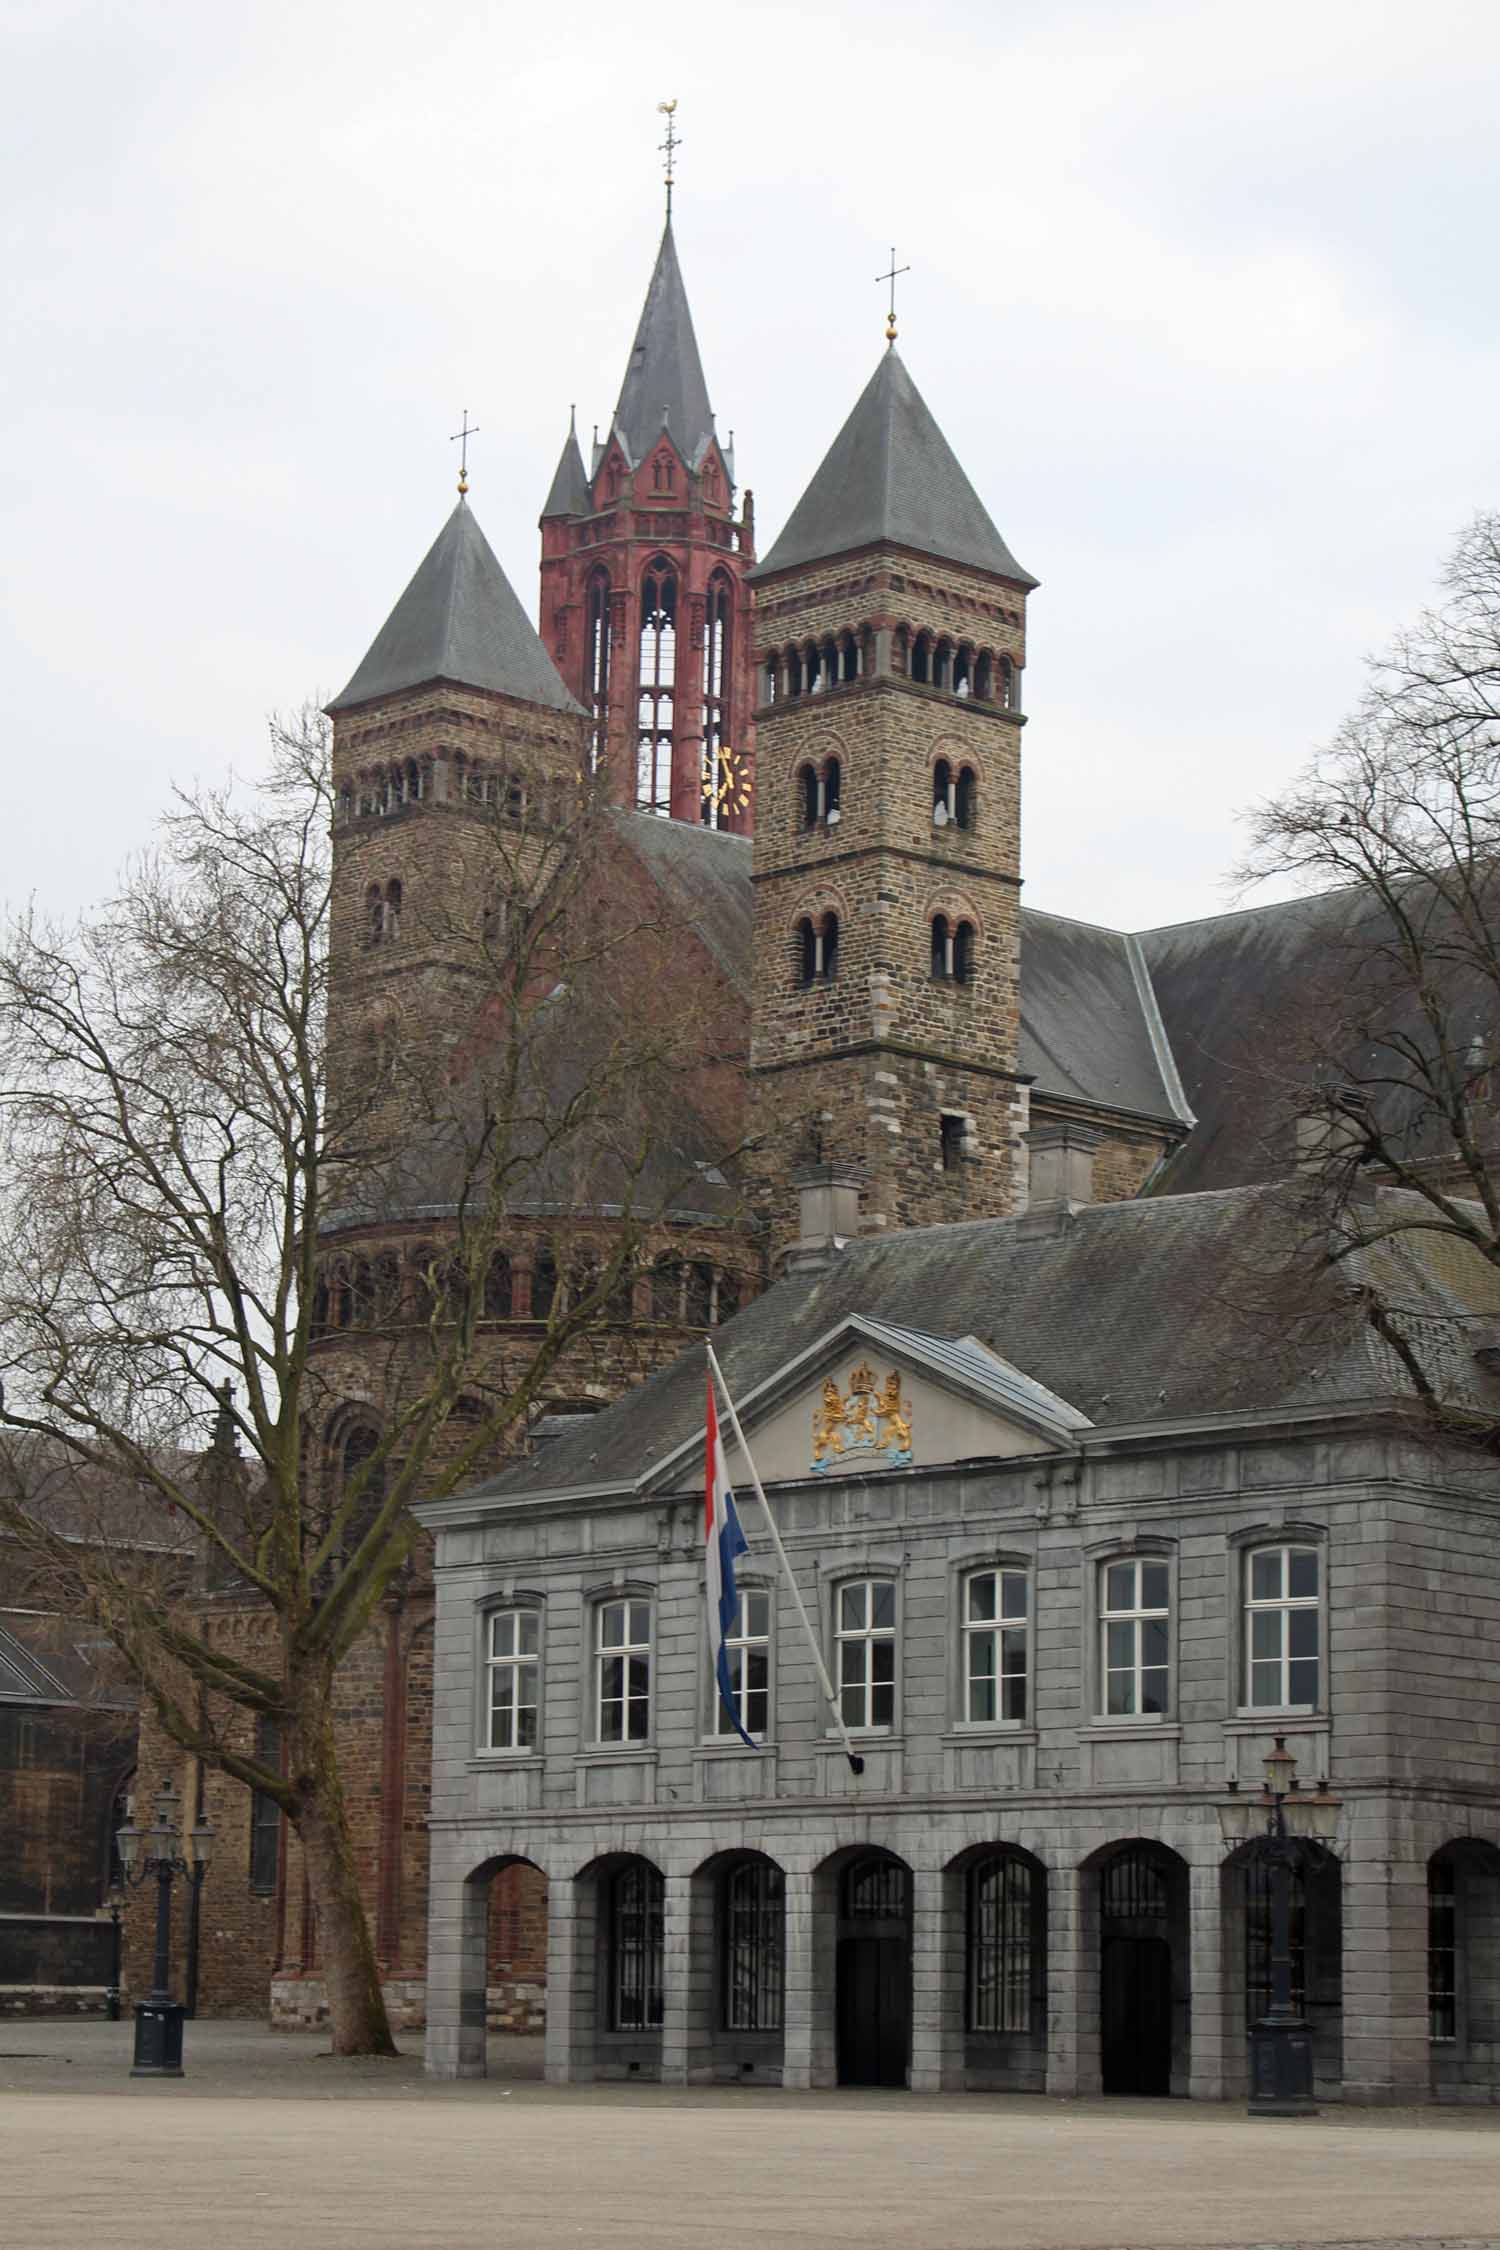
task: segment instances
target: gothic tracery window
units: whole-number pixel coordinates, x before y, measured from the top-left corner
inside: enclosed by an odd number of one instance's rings
[[[670,814],[670,804],[677,611],[677,584],[674,572],[664,558],[658,558],[646,575],[642,589],[639,681],[636,808],[665,817]]]
[[[703,824],[715,828],[726,825],[728,807],[721,803],[721,755],[728,742],[732,596],[728,580],[716,575],[708,590],[705,626],[703,728]]]
[[[607,738],[610,656],[610,588],[606,573],[596,572],[588,582],[587,617],[589,684],[589,705],[592,717],[590,745],[590,770],[597,772],[604,758]]]

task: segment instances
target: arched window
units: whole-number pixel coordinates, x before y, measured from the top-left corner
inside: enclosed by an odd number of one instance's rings
[[[767,661],[764,668],[764,701],[768,704],[774,704],[778,698],[778,661],[774,653]]]
[[[347,1432],[342,1441],[339,1457],[340,1503],[347,1503],[349,1511],[343,1526],[341,1545],[343,1556],[352,1554],[370,1528],[384,1503],[386,1491],[386,1463],[372,1460],[381,1443],[380,1431],[372,1424],[360,1422]]]
[[[557,1266],[555,1254],[549,1245],[545,1245],[537,1252],[532,1275],[531,1302],[532,1316],[537,1319],[549,1319],[557,1293]]]
[[[410,803],[420,802],[424,794],[422,768],[415,759],[407,760],[404,770],[405,780],[405,799]]]
[[[663,2018],[664,1884],[661,1874],[644,1859],[631,1859],[609,1879],[607,1911],[608,1951],[608,2025],[614,2031],[642,2031],[661,2027]]]
[[[339,790],[337,802],[337,816],[340,823],[346,823],[353,815],[354,795],[352,787],[346,784]]]
[[[826,761],[823,771],[823,805],[825,818],[832,826],[841,815],[841,765],[838,757],[831,757]]]
[[[961,645],[954,659],[952,684],[954,694],[962,699],[972,695],[972,655],[967,645]]]
[[[801,824],[804,829],[817,827],[820,817],[820,801],[819,780],[816,770],[810,763],[801,768],[798,775]]]
[[[951,684],[953,654],[952,643],[946,638],[940,638],[937,643],[933,654],[932,675],[933,684],[940,688],[948,688]]]
[[[976,789],[976,777],[973,768],[966,766],[960,770],[954,787],[953,814],[955,825],[961,830],[967,831],[973,828],[975,819]]]
[[[329,1327],[336,1330],[349,1327],[351,1314],[351,1295],[347,1269],[341,1261],[333,1267],[329,1299]]]
[[[999,674],[999,699],[1003,709],[1012,710],[1017,708],[1015,669],[1010,658],[1006,655],[1000,659]]]
[[[820,974],[825,982],[832,982],[837,977],[839,948],[839,920],[836,912],[830,911],[824,916],[820,936],[821,951]]]
[[[384,942],[394,942],[400,938],[403,895],[401,880],[392,878],[386,886],[384,906]]]
[[[713,1267],[704,1261],[696,1261],[688,1265],[685,1276],[685,1324],[694,1328],[707,1328],[711,1323],[713,1284]]]
[[[598,1284],[598,1266],[592,1253],[584,1252],[574,1257],[567,1270],[566,1301],[568,1310],[575,1310],[591,1296]]]
[[[314,1284],[310,1317],[310,1334],[315,1337],[326,1333],[330,1325],[330,1293],[326,1279],[320,1273]]]
[[[840,674],[844,682],[852,682],[859,677],[859,645],[852,633],[846,631],[841,637],[839,645],[840,655]]]
[[[384,902],[379,884],[372,884],[367,888],[365,903],[365,938],[369,947],[381,944],[384,934]]]
[[[636,806],[665,818],[670,812],[677,587],[675,575],[665,558],[657,558],[646,575],[642,589],[638,721]]]
[[[993,691],[993,659],[990,651],[981,651],[976,662],[975,673],[975,693],[978,699],[988,701],[992,699]]]
[[[378,1324],[385,1324],[394,1320],[399,1312],[400,1300],[400,1271],[398,1258],[393,1251],[379,1253],[373,1262],[372,1275],[372,1319]]]
[[[930,950],[931,974],[934,979],[946,979],[951,973],[951,947],[952,941],[949,923],[946,915],[939,913],[932,918],[930,936],[931,941]]]
[[[821,653],[821,667],[825,686],[830,688],[838,684],[841,672],[840,656],[838,644],[833,636],[829,636],[822,644]]]
[[[723,1270],[718,1274],[716,1305],[716,1321],[722,1325],[736,1317],[741,1305],[741,1284],[738,1275]]]
[[[683,1274],[680,1262],[670,1253],[657,1259],[652,1272],[651,1316],[654,1321],[676,1323],[681,1320]]]
[[[485,1317],[493,1319],[508,1319],[512,1316],[513,1298],[513,1278],[510,1260],[503,1251],[496,1251],[491,1257],[486,1271],[483,1302]]]
[[[732,592],[728,580],[717,574],[709,584],[705,620],[703,731],[704,786],[703,824],[715,828],[724,824],[727,808],[722,802],[721,752],[729,744],[730,712]]]
[[[943,827],[952,819],[954,810],[954,788],[951,765],[946,758],[938,758],[933,769],[933,821],[935,826]]]
[[[607,736],[610,663],[610,589],[607,574],[598,570],[588,581],[586,620],[589,692],[588,699],[591,713],[590,770],[597,771],[604,757]]]
[[[732,1865],[724,1877],[722,1901],[723,1956],[723,2025],[729,2031],[760,2032],[780,2030],[783,2019],[785,1885],[783,1872],[764,1858],[747,1858]]]
[[[932,676],[932,652],[930,639],[926,632],[919,632],[911,647],[910,666],[910,676],[913,681],[930,685]]]
[[[787,681],[787,692],[790,697],[799,696],[803,691],[803,674],[800,654],[794,647],[787,651],[786,659]]]
[[[955,982],[966,984],[972,980],[975,954],[975,933],[973,924],[967,920],[960,920],[954,927],[952,942],[952,975]]]
[[[423,1245],[411,1252],[411,1299],[414,1318],[422,1325],[428,1324],[438,1312],[440,1285],[436,1262],[436,1253],[432,1245]]]
[[[368,1261],[362,1259],[355,1262],[352,1269],[351,1290],[351,1313],[352,1325],[362,1327],[372,1324],[374,1305],[374,1290],[372,1269]]]
[[[982,1858],[968,1871],[966,2029],[978,2034],[1023,2033],[1032,2030],[1039,1967],[1045,1957],[1039,1943],[1038,1885],[1035,1867],[1012,1853]]]
[[[797,932],[799,960],[799,982],[804,987],[810,986],[818,974],[818,934],[811,918],[805,917],[798,923]]]

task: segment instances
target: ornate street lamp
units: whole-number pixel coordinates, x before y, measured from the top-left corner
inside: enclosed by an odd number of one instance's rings
[[[170,1996],[171,1889],[175,1878],[182,1875],[197,1888],[204,1881],[211,1855],[213,1830],[206,1818],[200,1819],[190,1831],[184,1856],[179,1818],[182,1805],[169,1776],[153,1799],[154,1821],[144,1832],[130,1818],[117,1832],[117,1845],[125,1882],[135,1887],[154,1876],[158,1882],[153,1987],[136,2007],[132,2076],[181,2077],[184,2007]]]
[[[1253,2115],[1294,2116],[1315,2114],[1312,2042],[1309,2027],[1294,1995],[1291,1932],[1293,1876],[1309,1874],[1322,1846],[1336,1833],[1338,1808],[1325,1794],[1298,1794],[1295,1757],[1287,1750],[1285,1737],[1278,1734],[1264,1760],[1265,1831],[1249,1842],[1249,1855],[1268,1871],[1270,1917],[1270,1998],[1268,2010],[1249,2030],[1250,2072],[1249,2112]],[[1226,1842],[1245,1842],[1251,1804],[1220,1808]],[[1294,1805],[1290,1824],[1287,1815],[1288,1800]]]

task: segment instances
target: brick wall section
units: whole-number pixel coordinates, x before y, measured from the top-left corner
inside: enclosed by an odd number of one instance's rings
[[[108,1827],[115,1790],[132,1763],[135,1714],[73,1706],[33,1707],[0,1706],[0,1911],[18,1914],[92,1914],[104,1898],[108,1859]]]

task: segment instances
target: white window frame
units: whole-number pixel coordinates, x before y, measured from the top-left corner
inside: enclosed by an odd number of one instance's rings
[[[842,1578],[833,1587],[836,1676],[840,1710],[849,1733],[886,1735],[895,1732],[900,1681],[898,1651],[899,1615],[897,1582],[891,1574],[875,1573]],[[853,1626],[845,1623],[845,1597],[858,1590],[863,1590],[862,1622]],[[876,1589],[890,1589],[891,1614],[889,1625],[874,1623]],[[891,1651],[890,1681],[875,1680],[875,1648],[887,1645]],[[881,1720],[872,1718],[876,1688],[890,1687],[890,1718]],[[846,1660],[852,1661],[854,1650],[860,1651],[859,1678],[846,1677]],[[855,1716],[850,1716],[849,1696],[855,1697]]]
[[[773,1662],[773,1604],[770,1589],[753,1583],[739,1586],[740,1604],[734,1624],[724,1643],[729,1662],[730,1680],[740,1724],[755,1741],[768,1740],[772,1726],[774,1673]],[[747,1684],[746,1656],[758,1650],[765,1653],[766,1724],[758,1729],[750,1724],[748,1713],[750,1695],[754,1692]],[[720,1695],[717,1680],[711,1673],[709,1684],[713,1706],[709,1732],[712,1740],[739,1740]],[[755,1634],[745,1628],[751,1602],[764,1605],[765,1630]],[[735,1657],[740,1659],[737,1677]]]
[[[1241,1550],[1241,1611],[1243,1646],[1240,1711],[1251,1716],[1278,1713],[1314,1713],[1323,1706],[1326,1656],[1326,1633],[1322,1615],[1325,1568],[1322,1545],[1304,1538],[1257,1541]],[[1290,1651],[1292,1613],[1310,1611],[1317,1621],[1316,1692],[1312,1702],[1290,1700],[1291,1667],[1294,1660]],[[1257,1558],[1274,1554],[1280,1558],[1281,1593],[1273,1597],[1255,1597],[1252,1592],[1254,1567]],[[1280,1652],[1276,1658],[1256,1658],[1254,1651],[1254,1619],[1270,1615],[1281,1618]],[[1290,1594],[1291,1558],[1294,1554],[1311,1554],[1317,1566],[1317,1588],[1311,1596]],[[1285,1699],[1271,1704],[1254,1701],[1256,1664],[1276,1662]]]
[[[541,1614],[534,1604],[500,1603],[484,1612],[484,1698],[481,1741],[483,1750],[492,1754],[534,1756],[540,1745],[541,1705],[540,1682],[541,1660]],[[512,1740],[496,1740],[495,1684],[498,1673],[509,1673],[513,1692],[507,1713]],[[520,1713],[528,1708],[533,1713],[533,1737],[530,1743],[517,1740]],[[510,1627],[512,1647],[501,1651],[496,1645],[502,1627]],[[530,1698],[524,1701],[517,1692],[529,1672]],[[531,1646],[523,1646],[528,1636]]]
[[[654,1601],[648,1594],[621,1592],[600,1597],[594,1605],[593,1632],[593,1710],[595,1743],[607,1749],[627,1749],[651,1741],[654,1716]],[[625,1666],[622,1695],[605,1698],[606,1665],[617,1660]],[[617,1735],[605,1732],[606,1703],[620,1703],[622,1731]],[[623,1611],[622,1639],[605,1641],[606,1622],[612,1611]],[[632,1705],[643,1705],[644,1724],[639,1731],[631,1731]],[[633,1667],[644,1665],[644,1689],[632,1691]]]
[[[997,1562],[971,1568],[963,1574],[960,1591],[960,1725],[985,1730],[1023,1727],[1031,1722],[1031,1572],[1025,1564]],[[996,1581],[996,1612],[991,1618],[974,1618],[971,1613],[972,1588],[984,1578]],[[996,1709],[993,1717],[975,1716],[972,1693],[977,1677],[989,1677],[994,1682]],[[990,1675],[976,1675],[973,1662],[974,1643],[985,1637],[995,1642],[995,1669]],[[1020,1679],[1022,1710],[1018,1716],[1005,1713],[1004,1681]],[[1006,1580],[1020,1583],[1023,1605],[1018,1619],[1004,1611]],[[1022,1654],[1020,1668],[1005,1668],[1005,1637],[1020,1632]]]
[[[1170,1716],[1173,1688],[1172,1575],[1168,1558],[1158,1554],[1116,1554],[1103,1557],[1097,1565],[1098,1647],[1099,1674],[1096,1716],[1104,1724],[1157,1723]],[[1161,1621],[1165,1626],[1166,1652],[1162,1666],[1143,1663],[1144,1627]],[[1129,1569],[1133,1575],[1133,1599],[1124,1607],[1110,1607],[1108,1587],[1110,1571]],[[1128,1666],[1111,1665],[1109,1655],[1110,1627],[1131,1626],[1132,1657]],[[1143,1675],[1150,1670],[1166,1673],[1161,1711],[1144,1711]],[[1110,1677],[1123,1673],[1131,1682],[1131,1708],[1125,1712],[1110,1708]],[[1144,1602],[1143,1573],[1159,1568],[1167,1583],[1161,1604]]]

